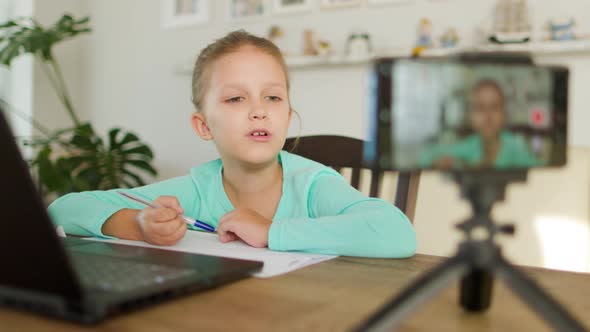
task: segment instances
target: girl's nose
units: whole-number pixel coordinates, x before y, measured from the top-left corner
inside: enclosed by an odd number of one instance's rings
[[[261,105],[255,105],[252,109],[249,115],[250,119],[253,120],[263,120],[267,118],[268,114],[265,108]]]

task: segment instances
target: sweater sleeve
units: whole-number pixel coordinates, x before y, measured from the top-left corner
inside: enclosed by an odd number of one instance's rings
[[[71,193],[59,198],[48,207],[48,211],[55,225],[62,225],[66,233],[83,236],[94,236],[106,238],[112,238],[102,233],[102,226],[107,219],[116,212],[124,208],[137,209],[142,209],[146,206],[126,198],[116,192],[121,191],[130,193],[148,200],[153,200],[160,196],[174,196],[178,198],[181,206],[187,214],[192,214],[199,202],[198,191],[190,176],[184,176],[132,189],[120,189],[104,191],[90,191],[78,193]]]
[[[283,251],[298,251],[351,256],[393,258],[402,258],[412,256],[415,252],[417,244],[415,232],[407,217],[392,204],[380,199],[369,198],[353,188],[340,176],[321,175],[315,179],[310,188],[307,202],[310,217],[278,220],[274,220],[269,231],[269,249]]]

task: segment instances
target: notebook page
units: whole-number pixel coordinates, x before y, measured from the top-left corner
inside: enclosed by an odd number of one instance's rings
[[[338,256],[292,252],[281,252],[269,250],[268,248],[255,248],[248,245],[241,241],[235,241],[227,243],[221,243],[218,238],[217,234],[194,231],[189,231],[185,235],[176,245],[170,246],[156,246],[143,241],[120,240],[116,240],[93,238],[84,238],[89,240],[147,247],[215,256],[258,261],[262,261],[264,265],[261,271],[253,274],[254,277],[265,278],[276,276],[316,263],[335,258]]]

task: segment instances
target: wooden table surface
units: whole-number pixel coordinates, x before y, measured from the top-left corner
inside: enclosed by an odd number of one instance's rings
[[[86,327],[0,307],[0,331],[143,331],[147,332],[222,331],[345,331],[353,327],[397,293],[413,278],[431,268],[444,258],[434,256],[418,255],[410,259],[401,260],[383,259],[368,259],[341,257],[270,279],[259,279],[251,278],[202,293],[197,293],[109,319],[94,327]],[[552,331],[549,327],[497,279],[491,308],[483,314],[467,314],[459,307],[457,283],[448,288],[409,316],[396,331]],[[561,303],[588,328],[590,327],[590,274],[575,273],[535,268],[522,268]]]

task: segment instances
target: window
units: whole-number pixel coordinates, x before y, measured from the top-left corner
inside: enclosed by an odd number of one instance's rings
[[[0,99],[6,103],[4,106],[8,120],[11,124],[15,136],[19,139],[31,137],[32,133],[32,128],[30,123],[27,119],[32,116],[32,96],[33,78],[32,74],[33,68],[33,58],[29,56],[23,56],[12,62],[10,68],[0,64]],[[30,16],[32,13],[33,0],[0,0],[0,22],[4,22],[18,16]],[[23,152],[26,158],[31,156],[30,150],[26,149]]]

